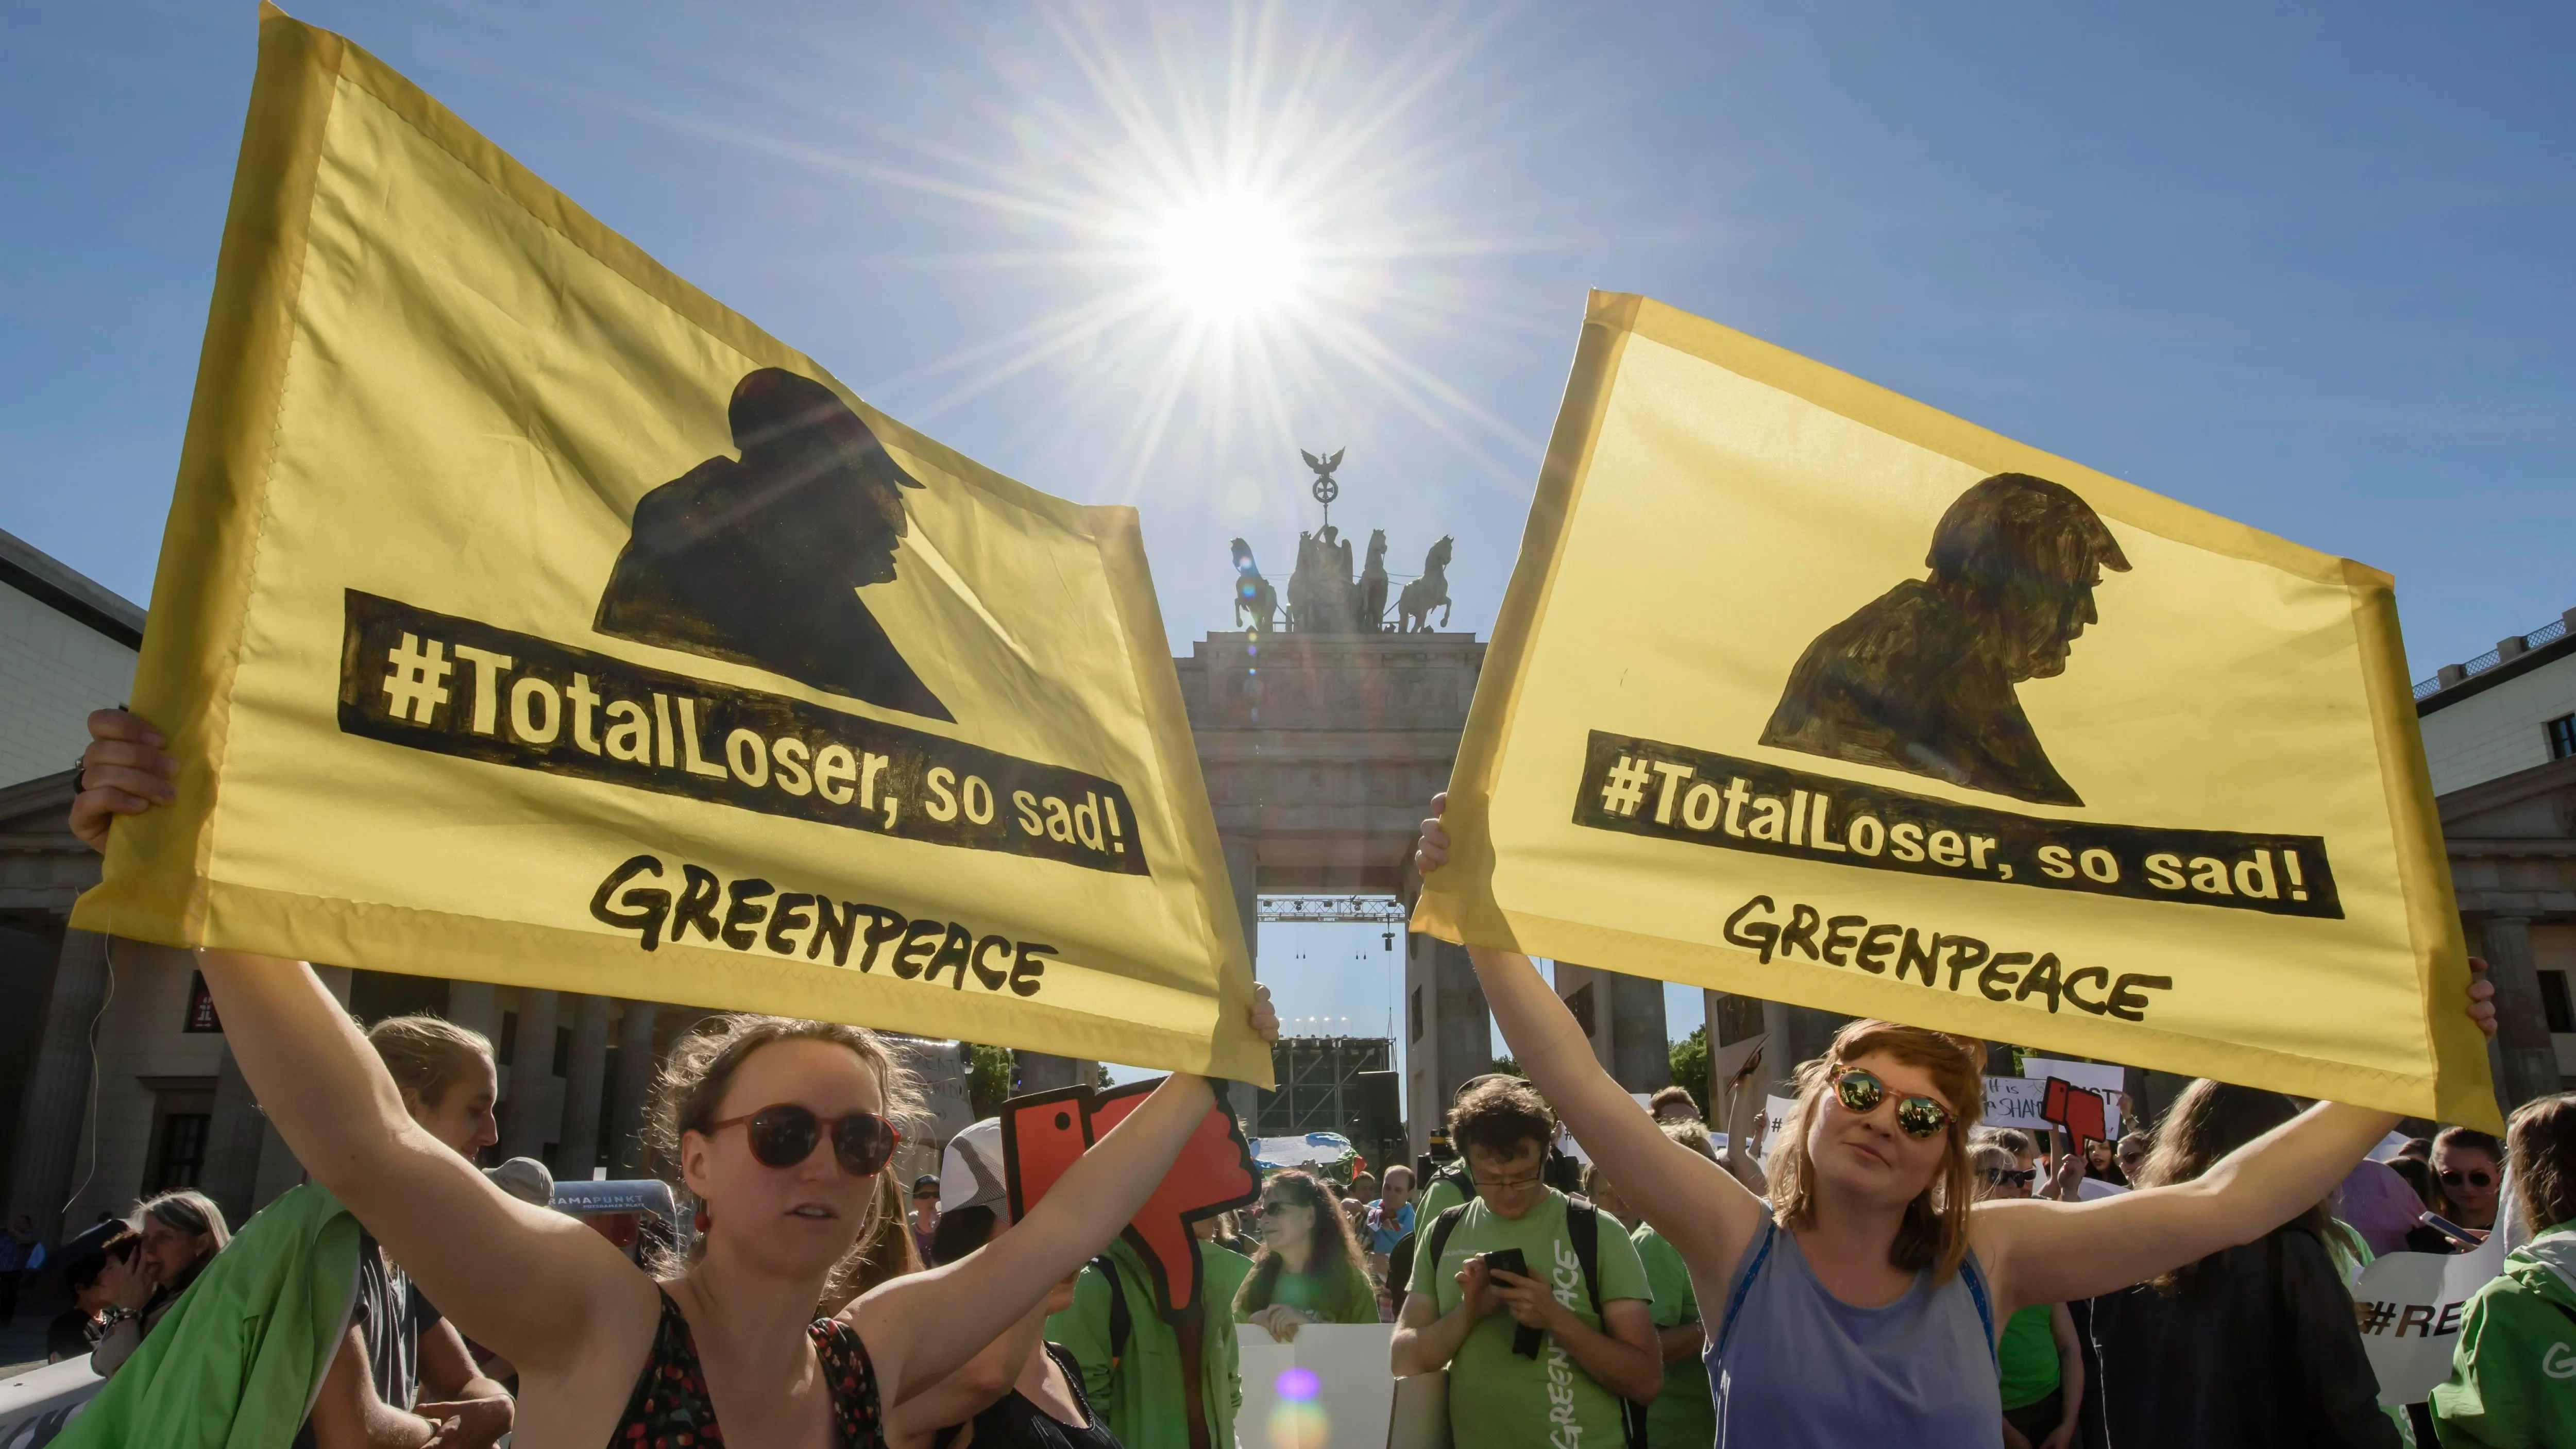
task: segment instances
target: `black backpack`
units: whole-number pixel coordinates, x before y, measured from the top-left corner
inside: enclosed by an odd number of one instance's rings
[[[1606,1325],[1599,1283],[1599,1251],[1600,1213],[1588,1199],[1568,1193],[1566,1207],[1568,1237],[1584,1277],[1594,1317]],[[1428,1231],[1426,1247],[1436,1265],[1465,1210],[1475,1201],[1471,1188],[1468,1201],[1445,1209],[1435,1218]],[[1623,1397],[1619,1399],[1628,1449],[1646,1449],[1646,1410],[1638,1404]],[[1399,1253],[1411,1246],[1411,1235],[1397,1245]]]
[[[1109,1313],[1110,1365],[1113,1374],[1119,1366],[1132,1331],[1132,1321],[1123,1290],[1122,1277],[1111,1258],[1104,1254],[1091,1259],[1089,1267],[1102,1273],[1108,1284],[1111,1297]]]

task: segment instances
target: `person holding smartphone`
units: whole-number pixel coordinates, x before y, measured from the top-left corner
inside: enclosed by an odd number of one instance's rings
[[[1463,1093],[1448,1115],[1448,1131],[1468,1166],[1476,1196],[1417,1226],[1421,1237],[1391,1348],[1392,1372],[1402,1377],[1448,1368],[1452,1443],[1477,1446],[1618,1445],[1626,1439],[1628,1401],[1642,1406],[1655,1398],[1664,1378],[1645,1268],[1625,1228],[1590,1205],[1545,1184],[1543,1171],[1556,1123],[1535,1090],[1519,1079],[1495,1077]]]

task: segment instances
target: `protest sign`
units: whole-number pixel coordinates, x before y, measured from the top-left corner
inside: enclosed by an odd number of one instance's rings
[[[2383,1255],[2363,1268],[2352,1290],[2366,1352],[2377,1379],[2381,1404],[2421,1403],[2450,1373],[2465,1302],[2502,1271],[2508,1250],[2499,1231],[2473,1252],[2454,1255],[2402,1252]]]
[[[2461,1008],[2468,976],[2386,576],[2177,503],[1645,298],[1596,293],[1449,788],[1450,864],[1428,878],[1413,921],[1430,935],[1794,1003],[2494,1128],[2484,1042]]]
[[[1288,1449],[1386,1449],[1396,1385],[1388,1370],[1392,1324],[1302,1324],[1291,1343],[1276,1343],[1265,1330],[1246,1324],[1239,1332],[1239,1362],[1243,1399],[1236,1421],[1240,1443]]]
[[[1238,1120],[1222,1103],[1209,1109],[1168,1170],[1121,1234],[1153,1274],[1156,1309],[1171,1322],[1201,1303],[1204,1265],[1191,1231],[1194,1223],[1259,1200],[1262,1180]],[[1024,1218],[1087,1150],[1141,1104],[1163,1079],[1153,1079],[1102,1091],[1080,1086],[1007,1099],[999,1115],[1005,1186],[1012,1220]]]
[[[2042,1115],[2045,1095],[2045,1082],[2019,1078],[1988,1076],[1984,1078],[1984,1105],[1980,1125],[2017,1128],[2043,1136],[2050,1126]]]
[[[1760,1154],[1767,1161],[1778,1142],[1789,1117],[1796,1107],[1796,1099],[1766,1095],[1764,1107],[1765,1120],[1760,1142]]]
[[[838,1020],[1271,1082],[1270,1051],[1248,1028],[1249,965],[1131,509],[1074,506],[1002,477],[867,406],[816,365],[653,262],[363,50],[269,10],[181,466],[133,698],[180,759],[178,804],[119,825],[80,926],[171,944],[228,946],[372,968]]]
[[[2114,1133],[2105,1120],[2110,1112],[2099,1096],[2058,1078],[2045,1080],[2042,1108],[2042,1119],[2064,1132],[2071,1145],[2079,1151],[2088,1142],[2112,1140]]]
[[[2033,1055],[2022,1057],[2022,1068],[2025,1078],[2042,1082],[2054,1078],[2091,1093],[2100,1099],[2102,1129],[2097,1135],[2105,1140],[2117,1138],[2121,1134],[2120,1098],[2125,1089],[2125,1069],[2117,1065],[2046,1058]],[[2047,1118],[2063,1128],[2066,1124],[2053,1118]]]

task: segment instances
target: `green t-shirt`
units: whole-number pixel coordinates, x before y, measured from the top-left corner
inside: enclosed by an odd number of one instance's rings
[[[1472,1328],[1450,1366],[1448,1399],[1454,1443],[1464,1446],[1546,1443],[1552,1449],[1621,1449],[1625,1432],[1619,1398],[1590,1378],[1552,1336],[1533,1360],[1512,1353],[1517,1322],[1499,1308]],[[1456,1278],[1470,1255],[1518,1246],[1535,1275],[1547,1276],[1560,1303],[1595,1330],[1602,1329],[1566,1228],[1566,1196],[1550,1188],[1539,1204],[1518,1220],[1495,1215],[1479,1200],[1469,1204],[1435,1263],[1428,1249],[1433,1219],[1417,1218],[1422,1244],[1415,1257],[1408,1291],[1432,1296],[1444,1315],[1462,1302]],[[1614,1219],[1604,1213],[1598,1238],[1601,1301],[1654,1297],[1636,1248]],[[1543,1440],[1531,1437],[1538,1426],[1545,1426]]]
[[[2057,1392],[2061,1381],[2060,1355],[2051,1329],[2051,1306],[2043,1304],[2020,1308],[2009,1318],[1998,1347],[2002,1407],[2008,1410],[2027,1407]]]
[[[1416,1208],[1415,1224],[1417,1233],[1427,1232],[1432,1221],[1442,1211],[1467,1200],[1468,1195],[1452,1177],[1446,1169],[1432,1177]]]
[[[1649,1449],[1708,1449],[1715,1437],[1715,1414],[1710,1384],[1704,1359],[1697,1355],[1664,1364],[1662,1389],[1648,1408],[1647,1433]],[[1652,1323],[1659,1329],[1674,1328],[1699,1321],[1701,1316],[1686,1265],[1677,1250],[1650,1226],[1639,1226],[1631,1236],[1653,1295]]]
[[[1313,1272],[1293,1274],[1282,1271],[1272,1280],[1269,1304],[1287,1306],[1301,1311],[1317,1323],[1370,1324],[1380,1322],[1374,1289],[1364,1272],[1329,1274]],[[1248,1309],[1238,1304],[1234,1314],[1240,1323],[1259,1307]]]

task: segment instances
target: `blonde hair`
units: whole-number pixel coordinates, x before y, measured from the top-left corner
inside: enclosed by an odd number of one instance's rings
[[[850,1050],[879,1082],[883,1115],[900,1126],[917,1118],[923,1103],[917,1078],[889,1052],[878,1035],[861,1026],[754,1014],[722,1014],[703,1019],[673,1046],[655,1082],[644,1142],[675,1187],[685,1214],[702,1205],[679,1178],[681,1138],[690,1131],[705,1132],[716,1119],[716,1111],[736,1069],[756,1050],[776,1042],[806,1040],[827,1042]],[[852,1241],[865,1242],[876,1225],[885,1196],[877,1192]],[[693,1238],[685,1261],[694,1263],[703,1252],[704,1235]],[[681,1267],[668,1261],[656,1264],[657,1271]]]
[[[1815,1222],[1813,1162],[1807,1148],[1808,1133],[1837,1075],[1851,1062],[1880,1052],[1929,1073],[1952,1110],[1941,1165],[1932,1182],[1909,1203],[1888,1254],[1891,1265],[1911,1272],[1931,1267],[1938,1283],[1957,1271],[1968,1250],[1968,1215],[1975,1191],[1967,1139],[1982,1109],[1982,1077],[1987,1053],[1981,1041],[1887,1021],[1866,1019],[1850,1022],[1839,1032],[1824,1057],[1802,1063],[1796,1072],[1799,1094],[1768,1167],[1771,1205],[1783,1227],[1808,1228]]]
[[[437,1107],[446,1091],[469,1061],[492,1067],[495,1059],[491,1044],[485,1035],[429,1014],[388,1017],[367,1030],[366,1035],[399,1089],[414,1091],[423,1107]]]

